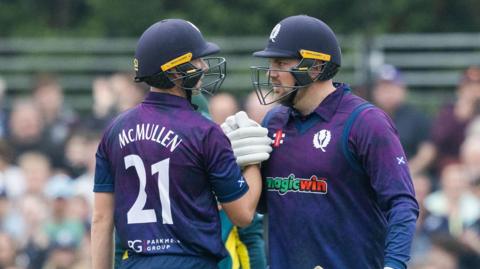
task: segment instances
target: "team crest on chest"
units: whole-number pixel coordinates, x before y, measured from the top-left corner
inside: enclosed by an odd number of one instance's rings
[[[326,152],[326,148],[330,142],[331,138],[331,133],[329,130],[323,129],[315,134],[313,138],[313,145],[316,149],[320,149],[324,152]]]

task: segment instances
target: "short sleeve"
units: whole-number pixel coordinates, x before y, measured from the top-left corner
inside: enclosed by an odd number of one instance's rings
[[[106,156],[104,140],[103,139],[99,146],[96,153],[96,162],[94,182],[94,187],[93,192],[114,192],[114,187],[113,176],[111,175],[111,171],[109,163]]]
[[[208,176],[219,202],[231,202],[243,196],[248,190],[248,186],[246,181],[242,175],[240,167],[237,165],[235,157],[231,148],[230,142],[218,126],[213,126],[208,132],[203,142],[203,146],[205,154],[205,159]]]

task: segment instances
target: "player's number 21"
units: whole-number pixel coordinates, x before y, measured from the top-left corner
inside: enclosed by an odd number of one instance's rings
[[[146,180],[146,170],[142,159],[138,155],[132,154],[124,157],[125,167],[127,169],[133,166],[135,169],[139,179],[139,192],[134,203],[127,213],[127,223],[131,224],[148,223],[157,222],[157,217],[153,209],[143,209],[147,200],[147,194],[145,190],[147,181]],[[152,175],[158,174],[158,188],[162,210],[162,224],[173,224],[170,204],[169,189],[169,158],[168,158],[151,165],[151,171]]]

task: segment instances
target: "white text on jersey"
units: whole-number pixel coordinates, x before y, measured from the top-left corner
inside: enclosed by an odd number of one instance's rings
[[[143,124],[137,124],[135,129],[132,128],[127,130],[123,129],[118,135],[119,138],[120,148],[122,148],[126,145],[132,142],[150,140],[158,143],[169,149],[171,153],[179,146],[182,141],[177,134],[171,130],[166,131],[164,126],[160,128],[160,126],[156,124],[145,123],[147,124],[141,123]]]

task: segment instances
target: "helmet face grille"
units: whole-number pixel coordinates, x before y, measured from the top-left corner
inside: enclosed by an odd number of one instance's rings
[[[300,72],[298,71],[282,70],[274,69],[269,68],[271,67],[256,66],[252,66],[251,69],[251,77],[253,86],[259,101],[262,105],[266,105],[274,103],[284,99],[299,89],[306,87],[304,86],[300,86],[296,84],[292,86],[285,86],[279,85],[272,83],[271,72],[286,72],[290,74],[293,72]]]
[[[226,60],[222,57],[208,57],[206,58],[202,58],[206,65],[206,69],[198,69],[190,63],[183,64],[176,69],[166,72],[169,74],[176,74],[177,78],[171,81],[181,80],[181,89],[192,91],[194,93],[203,92],[212,95],[220,88],[226,76]]]
[[[338,70],[339,65],[329,62],[321,62],[319,65],[318,61],[308,59],[304,59],[295,66],[287,70],[272,69],[272,68],[265,66],[255,66],[251,67],[251,78],[254,89],[261,104],[266,105],[274,103],[283,100],[299,89],[307,87],[316,81],[325,81],[334,77]],[[273,72],[280,72],[287,73],[293,76],[295,80],[295,85],[291,86],[277,85],[272,83],[271,74]],[[312,74],[311,72],[313,68],[321,68],[321,71],[316,76],[312,78]]]

